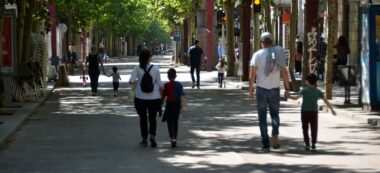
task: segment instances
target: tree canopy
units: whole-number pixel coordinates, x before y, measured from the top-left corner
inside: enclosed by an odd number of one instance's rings
[[[135,40],[154,39],[163,42],[169,42],[169,32],[176,24],[180,24],[186,16],[191,15],[191,1],[183,0],[114,0],[110,1],[98,0],[57,0],[58,17],[60,21],[66,23],[72,31],[78,31],[81,29],[88,29],[92,26],[97,25],[101,30],[106,31],[112,30],[113,33],[121,37],[127,34],[132,35]]]

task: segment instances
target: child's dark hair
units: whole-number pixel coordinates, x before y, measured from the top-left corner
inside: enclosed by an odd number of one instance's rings
[[[168,74],[168,78],[171,79],[175,79],[176,77],[176,70],[174,68],[170,68],[167,73]]]
[[[112,70],[114,70],[112,71],[116,73],[118,69],[117,68],[116,66],[113,66]]]
[[[227,64],[224,58],[221,58],[220,61],[220,67],[223,68],[226,64],[227,66]]]
[[[306,78],[306,79],[309,83],[311,85],[316,86],[317,84],[318,77],[314,74],[309,74]]]

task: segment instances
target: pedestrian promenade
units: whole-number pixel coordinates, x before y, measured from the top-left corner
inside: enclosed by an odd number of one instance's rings
[[[261,145],[255,102],[251,103],[247,101],[247,92],[239,88],[231,81],[227,81],[227,88],[219,89],[216,80],[216,72],[201,72],[201,90],[191,89],[191,83],[188,66],[177,66],[178,80],[184,83],[187,100],[185,111],[180,118],[178,148],[171,150],[166,125],[158,122],[157,136],[158,148],[143,148],[138,145],[140,141],[138,117],[132,104],[128,102],[128,91],[131,86],[127,83],[132,66],[137,65],[137,58],[125,57],[105,65],[109,71],[114,65],[118,66],[122,80],[120,85],[121,89],[118,97],[113,97],[111,78],[103,76],[100,79],[100,91],[96,97],[90,96],[90,87],[82,88],[79,76],[80,72],[75,76],[70,76],[71,87],[54,89],[48,99],[34,113],[9,144],[0,151],[0,173],[27,172],[53,173],[80,172],[132,172],[136,173],[155,172],[192,172],[196,173],[205,172],[216,173],[225,172],[254,173],[273,172],[286,173],[301,172],[305,173],[334,172],[354,173],[359,172],[380,172],[379,129],[339,115],[335,117],[323,111],[320,115],[318,153],[312,153],[304,151],[300,119],[299,106],[293,102],[281,102],[280,114],[281,120],[280,134],[281,148],[265,154],[260,151]],[[170,67],[170,57],[154,57],[153,62],[160,65],[162,79],[167,80],[166,75],[167,68]]]

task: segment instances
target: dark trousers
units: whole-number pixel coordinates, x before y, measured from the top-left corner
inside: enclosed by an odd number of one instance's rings
[[[113,82],[113,88],[114,92],[117,92],[119,87],[119,82]]]
[[[302,61],[295,61],[295,71],[299,73],[303,72],[302,71]]]
[[[163,121],[167,121],[169,136],[172,139],[177,139],[178,127],[178,121],[180,113],[180,102],[168,102],[166,104]]]
[[[151,100],[144,100],[136,98],[135,99],[135,108],[139,116],[140,120],[140,124],[141,136],[145,141],[148,137],[148,118],[149,120],[149,133],[153,138],[156,134],[156,125],[157,127],[156,117],[161,107],[161,99]]]
[[[218,81],[220,86],[222,86],[224,78],[224,73],[218,73]]]
[[[98,83],[98,79],[100,74],[100,71],[99,70],[95,71],[89,70],[88,72],[89,74],[91,85],[92,92],[97,92]]]
[[[309,129],[309,125],[311,129],[312,146],[313,145],[315,145],[317,141],[318,122],[318,111],[303,111],[305,112],[301,112],[301,116],[302,126],[303,131],[304,141],[306,145],[310,146]]]
[[[195,83],[194,70],[196,70],[197,81],[197,85],[199,88],[200,84],[200,65],[192,65],[191,68],[190,72],[191,74],[193,86]]]

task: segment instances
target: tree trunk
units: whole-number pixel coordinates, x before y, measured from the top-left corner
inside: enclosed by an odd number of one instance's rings
[[[21,0],[17,1],[18,14],[17,23],[17,39],[18,37],[17,44],[17,52],[18,62],[22,62],[23,45],[24,33],[24,26],[26,14],[26,10],[27,0]]]
[[[4,83],[2,69],[3,65],[2,62],[3,56],[2,58],[2,53],[0,53],[0,107],[3,107],[4,105]],[[5,1],[3,0],[1,0],[0,5],[0,40],[4,39],[2,38],[3,34],[3,24],[4,10]],[[0,42],[0,47],[2,51],[3,46],[3,42],[1,41]]]
[[[242,39],[243,47],[241,59],[243,71],[242,81],[248,81],[249,79],[249,63],[251,47],[250,44],[250,31],[251,11],[251,7],[252,1],[248,0],[250,1],[243,1],[242,12],[242,28],[241,26],[242,34]]]
[[[262,3],[264,4],[265,20],[268,33],[269,31],[272,35],[273,34],[273,30],[271,18],[271,2],[270,0],[266,0]]]
[[[132,41],[131,35],[129,34],[127,34],[127,56],[131,56],[134,55],[133,49],[133,45],[134,45]]]
[[[30,53],[31,45],[30,47],[32,28],[33,24],[32,23],[32,15],[33,15],[36,4],[36,0],[29,0],[29,6],[26,11],[25,21],[24,28],[23,40],[22,47],[23,49],[21,58],[21,62],[23,63],[27,62],[30,57]]]
[[[290,31],[289,45],[290,53],[289,60],[288,65],[289,63],[289,69],[290,75],[293,75],[292,78],[293,80],[294,78],[294,76],[295,60],[296,52],[295,47],[295,43],[297,31],[297,27],[298,21],[297,23],[298,11],[298,0],[292,0],[292,7],[291,16]]]
[[[306,77],[308,74],[316,72],[314,70],[314,69],[316,61],[316,57],[317,49],[316,51],[317,35],[317,30],[318,8],[319,0],[307,0],[309,1],[305,1],[305,20],[304,25],[305,29],[304,44],[304,52],[302,68],[302,77],[303,85],[305,85]]]
[[[334,45],[336,38],[337,28],[336,30],[337,18],[337,13],[336,15],[337,7],[337,0],[328,0],[328,43],[330,43],[331,44],[327,44],[327,54],[325,76],[325,95],[327,99],[332,99],[332,90],[333,66]]]
[[[229,77],[233,77],[235,73],[234,64],[235,60],[234,51],[234,3],[228,1],[224,3],[224,4],[226,15],[226,28],[227,36],[226,34],[227,40],[227,60],[228,64],[227,75]]]
[[[254,52],[255,52],[259,50],[260,48],[260,23],[259,19],[260,15],[259,13],[254,13],[254,22],[253,20],[254,24],[254,48],[253,46]]]

